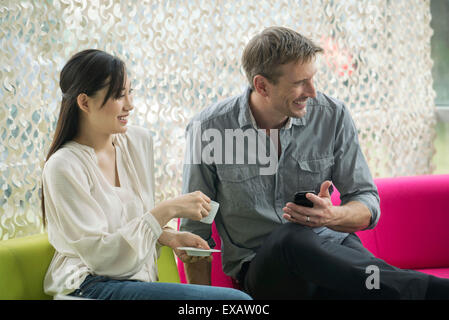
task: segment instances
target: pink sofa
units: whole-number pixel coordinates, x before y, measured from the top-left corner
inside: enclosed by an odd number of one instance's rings
[[[357,233],[365,247],[378,257],[399,268],[416,270],[444,278],[449,278],[449,175],[423,175],[418,176],[387,178],[380,178],[375,180],[380,195],[381,216],[377,226],[372,230],[361,231]],[[220,254],[213,254],[211,282],[213,286],[232,287],[238,287],[231,278],[223,273]],[[217,249],[221,248],[221,242],[214,224],[212,237],[217,244]],[[178,266],[181,282],[186,282],[183,264],[178,262]],[[339,194],[337,190],[332,194],[332,201],[336,206],[340,203]]]

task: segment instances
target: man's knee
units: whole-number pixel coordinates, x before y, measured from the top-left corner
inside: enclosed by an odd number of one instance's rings
[[[318,238],[311,228],[302,225],[291,223],[290,222],[283,225],[278,228],[270,235],[269,242],[272,250],[283,255],[291,253],[297,255],[306,254],[314,250],[318,247],[319,243]]]
[[[303,298],[310,297],[312,287],[300,274],[299,266],[305,259],[305,255],[309,255],[315,246],[313,239],[316,235],[310,228],[304,226],[291,223],[286,223],[273,231],[267,239],[261,249],[256,255],[255,259],[251,262],[246,280],[246,287],[256,299],[282,299]]]

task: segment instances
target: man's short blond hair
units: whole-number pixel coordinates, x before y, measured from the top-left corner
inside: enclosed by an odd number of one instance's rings
[[[279,66],[295,61],[303,63],[308,62],[319,53],[324,52],[322,48],[316,45],[309,39],[303,36],[297,32],[291,29],[283,27],[269,27],[264,30],[252,38],[245,47],[242,57],[242,64],[251,87],[254,89],[253,82],[253,78],[257,75],[261,75],[268,79],[271,83],[276,84],[278,79],[281,75]]]

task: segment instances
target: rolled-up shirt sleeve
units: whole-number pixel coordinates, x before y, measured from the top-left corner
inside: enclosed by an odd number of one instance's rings
[[[359,144],[357,130],[348,110],[343,106],[342,111],[338,119],[335,141],[334,152],[334,166],[332,176],[333,182],[340,193],[341,203],[343,205],[351,201],[358,201],[367,206],[371,213],[371,218],[369,226],[365,229],[371,229],[375,227],[379,221],[380,215],[379,195],[368,166]]]
[[[48,228],[49,240],[56,249],[63,254],[68,256],[72,254],[79,257],[87,267],[96,274],[117,277],[128,277],[136,273],[156,250],[156,243],[162,231],[161,227],[157,221],[150,212],[138,215],[118,228],[109,228],[107,215],[114,213],[104,211],[102,207],[90,192],[90,186],[87,174],[83,171],[81,166],[65,161],[61,158],[47,161],[43,173],[43,190],[45,198],[45,208],[48,221]]]

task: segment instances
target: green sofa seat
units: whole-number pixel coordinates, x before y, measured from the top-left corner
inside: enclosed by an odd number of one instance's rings
[[[48,241],[47,234],[43,233],[14,239],[0,241],[0,299],[5,300],[35,300],[52,299],[53,297],[46,295],[43,290],[43,282],[46,272],[54,254],[54,249]],[[180,280],[173,252],[171,248],[167,247],[162,247],[160,256],[158,260],[159,282],[170,282],[179,283]]]

